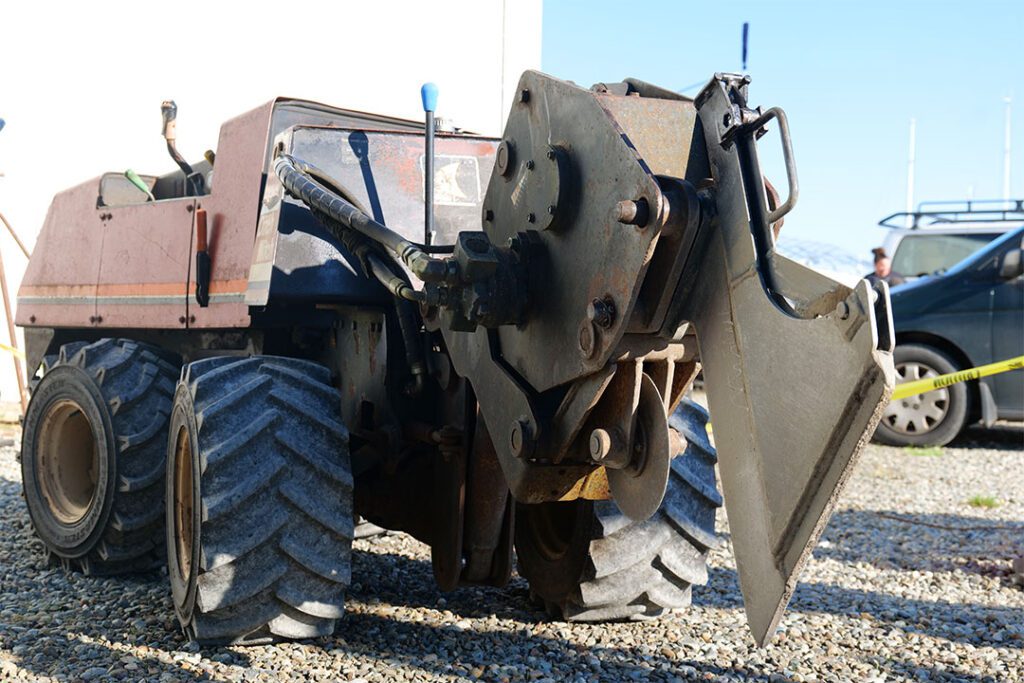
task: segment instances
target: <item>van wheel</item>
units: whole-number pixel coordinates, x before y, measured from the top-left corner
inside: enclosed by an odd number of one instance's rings
[[[965,383],[958,383],[945,388],[890,402],[884,412],[875,433],[875,439],[882,443],[895,446],[941,446],[950,442],[964,427],[968,412],[968,393]],[[898,345],[893,353],[898,384],[955,372],[959,370],[955,363],[944,353],[930,346],[915,344]]]

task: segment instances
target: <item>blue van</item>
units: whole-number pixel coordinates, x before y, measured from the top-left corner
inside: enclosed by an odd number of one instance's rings
[[[1024,226],[1005,234],[948,269],[893,288],[891,297],[896,341],[894,356],[898,382],[922,379],[1024,355]],[[1012,371],[889,403],[874,438],[890,445],[945,445],[967,425],[980,421],[987,427],[997,420],[1024,420],[1024,371]]]

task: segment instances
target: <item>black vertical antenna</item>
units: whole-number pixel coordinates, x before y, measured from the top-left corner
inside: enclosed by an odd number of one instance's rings
[[[749,27],[749,22],[744,22],[742,30],[742,71],[746,72],[747,68],[748,43]]]
[[[438,88],[432,83],[425,83],[421,89],[421,96],[425,117],[424,189],[425,216],[424,221],[424,245],[431,246],[434,227],[433,205],[434,201],[434,163],[435,113],[438,94]]]

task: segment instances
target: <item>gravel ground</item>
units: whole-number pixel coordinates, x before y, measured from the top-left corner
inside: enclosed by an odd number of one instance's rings
[[[549,622],[529,601],[525,583],[516,577],[505,589],[464,589],[442,596],[434,589],[427,548],[397,533],[357,542],[349,611],[336,637],[306,644],[201,650],[185,642],[176,627],[164,575],[111,579],[85,578],[45,566],[21,497],[20,473],[12,447],[0,451],[0,680],[389,680],[588,681],[639,680],[796,681],[903,680],[1024,681],[1024,591],[1011,577],[1010,558],[1024,554],[1024,428],[1006,427],[991,433],[974,432],[936,456],[872,445],[866,453],[770,647],[756,649],[746,629],[729,544],[712,555],[710,585],[695,592],[695,607],[655,622],[589,626]],[[976,507],[967,501],[977,496],[995,498],[996,507]],[[722,514],[720,531],[729,534]]]

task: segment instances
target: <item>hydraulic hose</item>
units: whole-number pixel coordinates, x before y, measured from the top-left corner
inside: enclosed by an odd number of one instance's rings
[[[422,393],[426,382],[427,368],[424,356],[417,305],[413,302],[405,299],[397,299],[395,303],[397,318],[404,346],[407,366],[412,376],[412,380],[406,387],[406,394],[410,396],[416,396]]]
[[[416,277],[425,282],[442,282],[452,280],[456,274],[453,267],[444,260],[434,258],[414,244],[369,216],[351,203],[316,180],[310,170],[313,166],[282,153],[275,160],[275,172],[287,191],[312,209],[384,246],[398,256],[409,268]]]
[[[424,292],[416,290],[412,285],[393,274],[381,260],[378,256],[371,253],[365,256],[365,260],[374,276],[396,297],[413,302],[421,302],[427,300]]]
[[[378,252],[366,238],[350,231],[342,237],[345,245],[362,261],[373,276],[395,296],[394,307],[405,350],[406,364],[414,380],[405,387],[405,393],[409,396],[417,396],[422,392],[425,385],[427,369],[421,344],[418,304],[426,300],[425,293],[414,288],[409,281],[406,272],[392,259]]]
[[[426,294],[412,286],[405,271],[392,259],[376,250],[368,238],[353,230],[341,230],[337,237],[364,265],[376,279],[396,297],[394,304],[396,316],[405,350],[406,364],[413,378],[404,389],[407,396],[414,397],[420,395],[425,387],[427,370],[419,332],[420,326],[417,303],[426,300]],[[303,171],[334,194],[342,198],[362,213],[368,215],[365,209],[335,180],[313,165],[305,162]],[[338,224],[333,218],[316,208],[311,207],[312,214],[334,232]]]
[[[413,379],[405,388],[406,394],[411,397],[419,396],[424,389],[428,370],[422,345],[423,339],[420,333],[421,324],[416,300],[400,294],[387,283],[384,284],[399,297],[395,301],[395,311],[405,350],[406,362]],[[383,261],[374,254],[367,254],[367,261],[376,276],[384,283],[382,276],[390,275],[390,280],[402,283],[397,288],[406,293],[422,296],[422,292],[416,291],[409,282],[407,274],[392,260]]]

